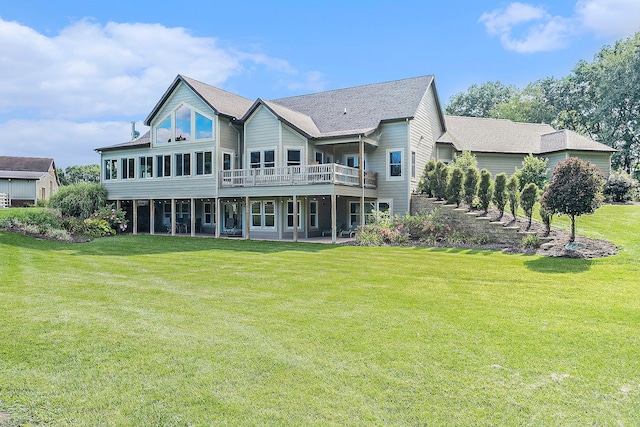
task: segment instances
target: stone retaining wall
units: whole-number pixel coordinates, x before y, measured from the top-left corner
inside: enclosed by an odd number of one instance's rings
[[[431,211],[437,208],[441,208],[444,216],[448,217],[448,224],[455,230],[463,231],[469,237],[477,237],[486,236],[489,242],[501,244],[520,245],[523,239],[526,235],[531,233],[520,231],[519,227],[511,226],[506,226],[504,222],[500,221],[491,221],[491,218],[482,216],[480,212],[468,212],[466,208],[458,208],[454,205],[448,205],[443,201],[438,201],[434,198],[420,195],[412,195],[411,200],[411,215],[415,215],[426,210]]]

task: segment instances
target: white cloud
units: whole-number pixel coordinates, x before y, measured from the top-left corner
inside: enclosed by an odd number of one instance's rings
[[[552,16],[543,7],[535,7],[528,4],[516,2],[509,4],[505,9],[497,9],[491,12],[485,13],[480,17],[479,22],[483,23],[489,34],[499,36],[502,44],[506,49],[521,53],[528,53],[554,50],[565,46],[572,27],[571,20],[557,16]],[[525,35],[521,37],[513,36],[516,29]]]
[[[56,166],[64,168],[73,165],[81,165],[99,163],[99,156],[94,149],[130,140],[130,123],[122,121],[94,121],[79,123],[67,120],[58,120],[44,119],[40,120],[14,119],[0,124],[0,134],[4,136],[0,140],[0,151],[2,155],[16,156],[51,157],[56,161]],[[137,128],[144,132],[139,123]]]
[[[221,47],[215,38],[194,36],[185,28],[170,28],[159,24],[115,23],[100,24],[88,19],[75,22],[53,36],[44,35],[25,25],[0,19],[0,136],[0,154],[9,155],[53,157],[60,166],[98,162],[98,158],[93,149],[130,140],[129,120],[145,118],[176,76],[182,74],[219,87],[231,77],[243,74],[257,68],[260,73],[274,75],[289,82],[299,80],[316,91],[319,86],[318,80],[299,72],[286,61],[255,50],[249,52]]]
[[[556,50],[567,46],[571,43],[571,38],[587,31],[602,37],[621,37],[631,35],[640,30],[640,0],[577,0],[574,15],[570,17],[554,16],[548,13],[545,8],[519,2],[511,3],[505,8],[484,13],[478,21],[484,24],[488,34],[495,36],[499,36],[502,44],[506,49],[521,53],[526,53]],[[523,35],[519,37],[513,36],[516,32]]]
[[[633,34],[640,30],[640,1],[636,0],[581,0],[577,2],[576,13],[584,28],[604,37],[625,37]]]

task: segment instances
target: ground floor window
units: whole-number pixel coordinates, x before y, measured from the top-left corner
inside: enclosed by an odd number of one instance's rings
[[[292,200],[287,202],[287,229],[293,229],[294,219],[294,204]],[[297,217],[298,229],[301,230],[302,228],[302,214],[300,201],[297,201]]]
[[[250,206],[251,214],[251,224],[252,228],[267,228],[271,229],[275,228],[275,201],[253,201]]]
[[[206,202],[203,204],[203,208],[204,218],[203,223],[206,225],[210,225],[214,222],[212,220],[214,216],[213,213],[213,204],[210,202]]]
[[[309,206],[309,227],[312,228],[318,228],[318,202],[316,201],[310,201]]]

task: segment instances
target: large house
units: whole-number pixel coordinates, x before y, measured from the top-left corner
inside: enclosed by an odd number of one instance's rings
[[[612,150],[576,134],[556,131],[548,125],[522,125],[507,121],[452,117],[443,115],[433,76],[425,76],[267,101],[262,99],[252,101],[179,74],[144,121],[151,131],[126,143],[96,149],[101,155],[101,179],[111,199],[130,213],[133,232],[209,234],[272,239],[297,239],[301,237],[331,236],[333,241],[349,233],[376,211],[388,211],[392,214],[407,212],[425,165],[430,159],[450,161],[456,151],[469,150],[477,154],[480,166],[511,173],[527,154],[545,155],[553,153],[555,161],[576,153],[587,154],[607,171]]]
[[[54,160],[50,158],[43,158],[0,156],[0,207],[5,206],[22,206],[31,204],[35,205],[39,199],[46,200],[58,190],[60,184]]]

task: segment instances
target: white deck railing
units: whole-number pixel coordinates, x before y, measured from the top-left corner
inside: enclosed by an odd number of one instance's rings
[[[336,164],[321,164],[317,165],[309,165],[265,168],[239,169],[220,171],[220,187],[242,187],[265,186],[300,185],[315,184],[332,184],[354,186],[360,186],[359,169]],[[365,188],[377,188],[377,173],[365,170],[364,182]]]
[[[4,208],[8,207],[8,199],[7,194],[3,193],[0,193],[0,208]]]

